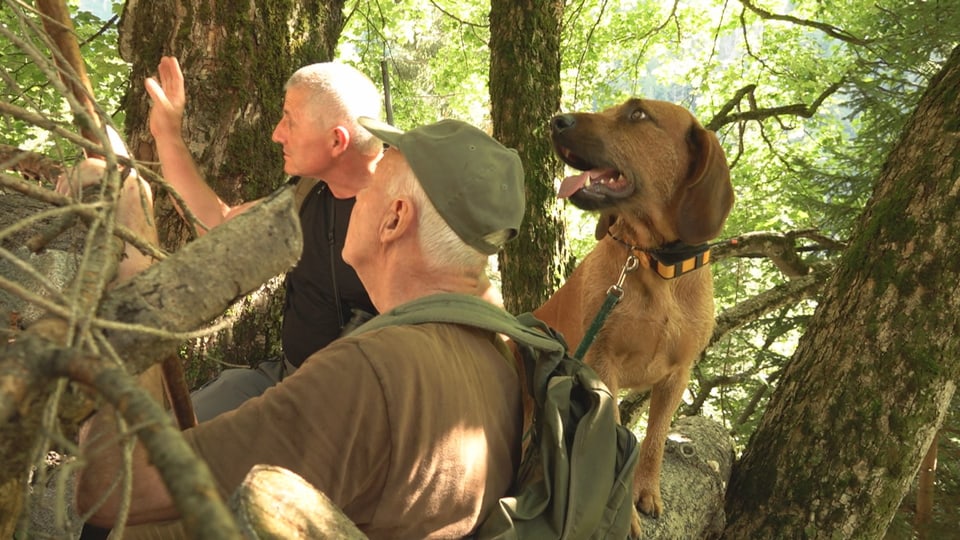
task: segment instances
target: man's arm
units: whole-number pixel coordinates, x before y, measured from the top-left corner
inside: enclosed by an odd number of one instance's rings
[[[113,416],[113,409],[104,407],[80,429],[80,446],[85,465],[81,470],[78,479],[76,497],[78,510],[83,515],[95,510],[87,522],[93,525],[110,528],[114,526],[120,506],[122,491],[119,482],[113,487],[114,482],[120,477],[123,465],[122,449]],[[129,512],[127,524],[136,524],[175,519],[179,516],[171,497],[157,470],[149,463],[146,452],[141,444],[137,442],[133,455],[131,473],[133,478]],[[113,488],[106,500],[101,504],[101,499]]]
[[[161,58],[158,68],[159,82],[152,77],[145,80],[145,87],[152,100],[150,115],[150,129],[155,139],[163,176],[176,190],[196,217],[208,228],[212,228],[242,212],[259,201],[253,201],[232,207],[223,202],[204,180],[182,136],[182,121],[185,104],[184,80],[177,58],[166,56]],[[198,226],[197,235],[203,235],[206,231]]]

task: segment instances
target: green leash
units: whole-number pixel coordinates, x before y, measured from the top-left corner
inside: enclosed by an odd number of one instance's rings
[[[622,269],[617,283],[608,289],[606,299],[591,324],[583,339],[579,345],[574,355],[575,360],[582,361],[584,356],[615,305],[622,299],[624,293],[623,288],[624,281],[627,274],[636,270],[639,264],[639,260],[636,256],[631,254],[628,257]]]

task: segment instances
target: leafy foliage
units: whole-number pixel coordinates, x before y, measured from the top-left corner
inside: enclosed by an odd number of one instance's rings
[[[480,3],[449,2],[443,6],[427,0],[402,0],[397,2],[357,2],[349,10],[350,16],[339,45],[338,57],[342,60],[360,65],[373,80],[383,82],[384,63],[391,92],[392,113],[398,126],[405,128],[447,117],[469,120],[479,125],[489,125],[489,102],[486,75],[489,64],[487,6]]]
[[[129,81],[129,64],[120,58],[116,50],[117,31],[116,16],[106,21],[87,11],[78,11],[73,20],[77,38],[93,89],[93,93],[100,107],[111,116],[115,125],[123,125],[123,112],[120,106],[123,91]],[[4,74],[0,97],[3,101],[20,105],[29,110],[66,125],[72,121],[68,105],[49,82],[48,74],[43,73],[22,48],[8,40],[0,40],[0,67]],[[47,132],[27,123],[4,117],[0,142],[28,150],[51,152],[56,142]],[[38,33],[40,30],[38,20],[18,20],[13,10],[0,10],[0,24],[8,28],[20,28],[19,37],[33,44],[38,50],[48,50]],[[60,155],[65,157],[76,153],[67,147],[60,147]]]

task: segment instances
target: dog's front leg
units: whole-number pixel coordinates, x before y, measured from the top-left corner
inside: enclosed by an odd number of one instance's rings
[[[665,443],[673,415],[678,407],[689,379],[689,369],[680,369],[652,387],[651,392],[647,429],[642,443],[634,481],[634,498],[637,508],[646,515],[657,517],[663,512],[663,506],[660,491],[660,475]]]

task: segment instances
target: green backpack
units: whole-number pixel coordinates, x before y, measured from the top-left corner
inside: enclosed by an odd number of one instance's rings
[[[528,312],[517,317],[478,298],[455,294],[437,294],[409,303],[373,319],[357,329],[354,334],[385,326],[442,322],[468,325],[510,336],[520,352],[534,405],[534,415],[528,444],[511,491],[479,526],[475,534],[476,539],[547,539],[628,538],[632,513],[633,470],[639,457],[639,447],[633,434],[615,421],[616,400],[591,368],[567,354],[563,338]]]

